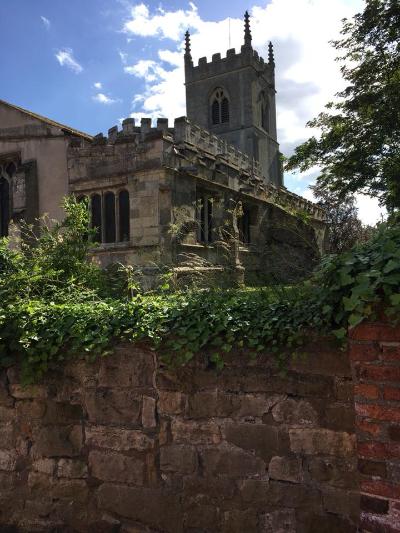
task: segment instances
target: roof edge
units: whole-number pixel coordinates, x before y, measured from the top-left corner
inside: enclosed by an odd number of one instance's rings
[[[53,120],[23,108],[0,99],[0,103],[10,108],[18,111],[22,113],[45,123],[52,126],[57,127],[69,134],[81,137],[87,140],[93,140],[93,136],[76,129],[70,127],[66,125]]]

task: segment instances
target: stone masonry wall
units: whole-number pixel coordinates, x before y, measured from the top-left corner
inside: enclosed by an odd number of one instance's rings
[[[361,523],[362,531],[373,533],[394,533],[400,531],[400,356],[400,327],[393,328],[384,321],[378,323],[361,325],[351,333],[350,354],[354,376],[357,443],[359,460],[358,465],[360,476],[361,504]]]
[[[355,532],[359,513],[351,374],[347,354],[331,347],[327,340],[318,345],[308,347],[309,359],[295,363],[284,376],[278,373],[266,354],[251,363],[247,354],[233,355],[222,373],[208,367],[206,362],[174,372],[160,368],[155,353],[144,347],[120,344],[113,355],[93,363],[78,359],[49,377],[40,385],[22,388],[16,367],[2,373],[0,389],[0,532],[77,532],[88,533],[191,532],[340,533]]]

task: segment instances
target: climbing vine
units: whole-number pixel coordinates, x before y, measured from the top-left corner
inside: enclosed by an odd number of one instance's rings
[[[132,342],[145,341],[160,353],[166,363],[173,365],[184,365],[200,353],[204,353],[217,368],[221,368],[232,349],[242,347],[253,357],[265,350],[284,368],[288,354],[295,352],[314,335],[333,333],[340,339],[344,339],[349,328],[372,316],[381,304],[393,320],[400,316],[400,226],[382,227],[371,241],[344,254],[325,258],[318,270],[308,282],[290,287],[282,287],[230,289],[194,289],[176,292],[170,290],[167,277],[156,291],[143,294],[129,276],[128,284],[119,278],[125,271],[108,274],[86,260],[90,245],[86,230],[88,221],[82,218],[82,207],[73,202],[65,206],[68,215],[65,223],[57,228],[47,228],[34,246],[27,245],[17,252],[10,250],[5,240],[0,246],[0,366],[7,366],[20,361],[25,382],[32,382],[67,359],[85,355],[90,359],[110,354],[114,343],[123,340]],[[65,254],[69,256],[65,266],[62,258]],[[76,232],[77,218],[81,229]]]

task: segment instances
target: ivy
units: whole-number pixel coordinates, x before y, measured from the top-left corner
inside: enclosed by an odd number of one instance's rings
[[[400,228],[382,226],[372,240],[344,254],[326,257],[313,277],[307,282],[291,287],[282,287],[230,289],[195,289],[178,292],[168,292],[163,281],[162,290],[144,294],[137,290],[119,294],[109,288],[113,285],[94,265],[82,265],[82,255],[86,245],[77,235],[81,246],[75,247],[73,232],[63,230],[62,253],[71,255],[64,270],[56,234],[47,237],[47,262],[40,242],[26,252],[11,251],[4,243],[0,248],[0,292],[2,300],[0,311],[0,366],[8,366],[20,360],[25,383],[40,379],[47,371],[60,365],[66,360],[84,355],[90,359],[110,354],[115,343],[144,341],[160,353],[165,363],[171,365],[185,365],[200,353],[207,353],[211,364],[220,370],[233,348],[242,348],[251,358],[264,351],[273,354],[278,365],[284,369],[289,354],[297,353],[313,335],[334,333],[339,340],[345,340],[348,328],[354,327],[366,318],[372,318],[380,306],[384,306],[387,314],[394,320],[400,316]],[[35,279],[29,274],[36,271]],[[71,211],[79,208],[73,204]]]

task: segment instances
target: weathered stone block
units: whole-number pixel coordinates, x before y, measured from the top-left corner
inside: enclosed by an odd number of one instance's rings
[[[153,354],[132,346],[123,345],[116,348],[116,352],[112,356],[101,359],[100,367],[98,375],[98,386],[110,388],[139,387],[143,387],[152,386],[153,373],[154,369]]]
[[[20,419],[34,420],[42,419],[46,411],[46,403],[42,400],[21,400],[17,401],[15,406],[17,415]]]
[[[209,448],[202,451],[201,455],[203,467],[206,475],[213,475],[217,476],[222,475],[233,478],[240,478],[257,476],[261,477],[266,475],[266,466],[265,462],[251,454],[240,450],[224,446],[217,448]]]
[[[140,430],[129,430],[118,428],[103,426],[86,426],[85,430],[86,438],[86,445],[98,448],[104,448],[119,451],[131,451],[129,450],[144,451],[153,448],[155,441]]]
[[[143,396],[142,401],[142,426],[147,429],[151,429],[155,428],[157,424],[156,415],[156,401],[153,397]]]
[[[272,416],[276,422],[297,426],[315,426],[318,419],[318,415],[309,402],[303,400],[297,401],[289,398],[281,402],[279,402],[272,408]]]
[[[35,438],[34,444],[32,450],[32,454],[34,458],[47,457],[71,457],[79,455],[82,447],[82,431],[81,426],[54,426],[56,427],[49,426],[47,427],[42,427]]]
[[[193,474],[197,469],[197,453],[193,447],[178,445],[173,445],[169,446],[165,446],[160,449],[160,467],[162,471],[173,472],[181,474]]]
[[[16,470],[17,458],[16,453],[13,451],[4,450],[0,450],[0,470],[8,471],[12,471]]]
[[[256,417],[262,417],[265,413],[269,412],[274,405],[280,401],[282,401],[287,397],[284,395],[277,395],[269,396],[266,394],[260,394],[254,393],[252,394],[243,394],[239,395],[240,407],[238,413],[238,417],[245,417],[249,416]]]
[[[220,526],[220,514],[219,509],[212,505],[202,505],[197,502],[193,502],[191,505],[185,508],[183,519],[184,524],[188,531],[199,530],[210,530],[212,531],[219,530]]]
[[[47,388],[42,385],[37,385],[23,386],[16,383],[9,386],[10,393],[14,398],[19,400],[30,399],[43,399],[47,398],[48,394]]]
[[[286,437],[286,433],[275,426],[268,426],[264,424],[256,424],[244,423],[242,424],[229,424],[224,428],[224,432],[226,440],[245,450],[254,451],[259,457],[268,462],[275,455],[289,451],[288,444],[288,440]]]
[[[268,471],[269,477],[276,480],[287,481],[295,483],[300,483],[302,479],[302,475],[301,462],[298,458],[294,457],[284,457],[276,456],[271,459],[269,464]]]
[[[338,487],[342,487],[350,489],[354,489],[358,486],[357,466],[355,458],[327,457],[309,457],[305,467],[311,479],[316,481],[321,484],[326,484]]]
[[[0,449],[8,449],[14,447],[16,444],[16,433],[15,426],[9,422],[10,423],[2,424],[0,422]]]
[[[174,443],[181,444],[217,444],[221,442],[221,432],[219,426],[214,422],[197,422],[177,419],[172,421],[171,430]]]
[[[323,493],[323,506],[326,511],[339,515],[357,520],[359,515],[360,503],[360,494],[341,490],[330,490]]]
[[[255,511],[251,509],[246,510],[234,510],[225,512],[223,519],[223,526],[222,531],[225,533],[242,533],[245,531],[251,533],[255,533],[258,531],[257,516]]]
[[[267,496],[268,492],[269,482],[265,480],[253,479],[246,479],[238,482],[238,486],[240,493],[240,495],[246,507],[249,506],[254,508],[258,508],[265,509],[267,502]]]
[[[52,476],[54,474],[56,467],[56,461],[53,459],[46,458],[42,458],[37,460],[32,463],[32,468],[34,471]]]
[[[83,479],[87,478],[88,472],[87,465],[82,461],[78,460],[64,459],[60,459],[58,463],[57,469],[57,473],[58,477],[74,479]]]
[[[96,478],[106,481],[115,481],[121,483],[130,483],[138,485],[143,485],[144,477],[144,463],[142,460],[116,453],[109,453],[94,451],[89,452],[89,466],[91,475]]]
[[[283,510],[278,510],[264,514],[261,518],[261,530],[264,533],[297,533],[296,521],[296,517],[294,509],[285,509]]]
[[[84,401],[90,422],[99,424],[122,425],[136,425],[140,423],[141,405],[141,397],[133,391],[128,389],[124,390],[98,389],[92,389],[85,392]]]
[[[184,412],[187,399],[186,395],[180,392],[176,391],[159,391],[158,409],[159,413],[168,415],[179,414]]]
[[[320,454],[343,456],[349,456],[353,454],[355,449],[355,436],[348,433],[322,429],[305,429],[290,429],[289,434],[291,450],[296,453],[315,455]]]
[[[119,515],[131,519],[151,528],[161,529],[169,533],[179,533],[183,532],[182,510],[179,497],[168,492],[158,489],[154,489],[129,487],[104,483],[99,488],[97,492],[99,508]]]

